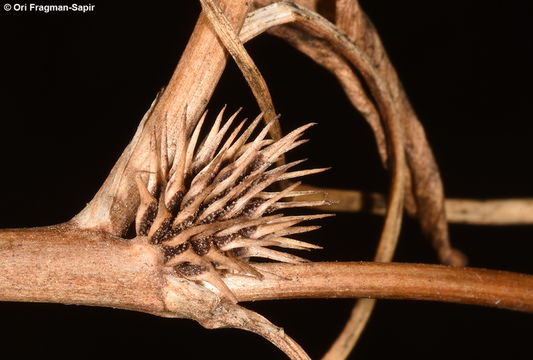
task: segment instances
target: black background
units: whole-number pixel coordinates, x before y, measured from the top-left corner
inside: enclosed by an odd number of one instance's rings
[[[0,227],[26,227],[64,222],[82,209],[103,182],[158,90],[167,83],[201,9],[196,1],[168,3],[95,3],[95,11],[85,14],[53,13],[20,13],[0,11],[2,50],[0,60],[0,145],[2,198],[0,202]],[[448,197],[482,198],[533,197],[530,142],[533,137],[531,106],[533,12],[528,2],[480,1],[365,1],[360,1],[377,27],[408,94],[423,123],[441,169]],[[237,330],[205,330],[191,321],[162,319],[148,315],[118,310],[48,304],[0,303],[3,352],[44,355],[72,354],[73,350],[95,356],[110,354],[208,358],[267,359],[283,358],[281,353],[260,337]],[[309,166],[333,166],[330,172],[307,180],[318,185],[386,192],[387,176],[381,168],[371,132],[356,111],[352,109],[333,77],[278,39],[263,35],[246,46],[268,82],[285,131],[312,120],[320,124],[308,132],[311,142],[294,152],[290,158],[310,157]],[[528,314],[460,305],[399,301],[380,301],[353,358],[366,359],[398,355],[413,358],[530,358],[533,318]],[[303,300],[245,304],[281,326],[307,350],[313,359],[319,357],[341,328],[353,301],[349,300]],[[480,227],[451,225],[452,242],[468,255],[471,266],[532,273],[533,227]],[[309,255],[312,260],[371,260],[382,218],[360,215],[342,215],[322,221],[325,227],[308,238],[326,248]],[[226,103],[231,111],[243,106],[246,117],[259,112],[245,83],[235,66],[229,63],[209,107],[215,111]],[[406,219],[395,261],[436,263],[436,257],[414,221]]]

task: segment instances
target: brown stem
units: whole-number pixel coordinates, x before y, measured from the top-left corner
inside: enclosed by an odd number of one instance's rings
[[[438,265],[395,263],[367,263],[363,262],[333,263],[323,262],[293,266],[282,264],[262,264],[257,266],[263,273],[270,273],[263,281],[240,277],[230,277],[227,281],[228,285],[241,301],[319,297],[326,298],[378,298],[440,301],[496,307],[529,312],[533,312],[533,276],[508,272],[484,269],[453,267]]]
[[[160,312],[164,309],[161,296],[164,283],[159,270],[160,255],[147,246],[126,241],[109,235],[79,230],[66,225],[41,228],[0,230],[0,301],[51,302],[113,307],[148,312]]]
[[[192,311],[190,297],[191,291],[198,291],[201,296],[196,300],[217,303],[210,291],[185,280],[176,279],[169,296],[168,276],[161,267],[160,256],[140,241],[129,242],[99,233],[79,231],[63,225],[45,228],[0,231],[0,301],[19,301],[50,302],[115,307],[175,317],[201,318],[205,323],[207,315]],[[311,263],[303,265],[273,264],[257,264],[258,269],[265,274],[265,280],[260,280],[239,276],[228,276],[225,281],[240,301],[246,301],[299,298],[354,298],[361,297],[441,301],[488,306],[522,311],[533,312],[533,276],[500,271],[470,268],[455,268],[438,265],[354,262],[350,263]],[[204,312],[209,313],[211,309],[206,305]]]
[[[477,225],[533,225],[533,199],[529,198],[493,199],[463,199],[449,198],[445,200],[446,217],[450,223]],[[297,190],[310,190],[320,192],[313,195],[301,196],[301,200],[309,201],[322,200],[325,192],[328,200],[333,201],[330,205],[317,207],[320,211],[343,212],[364,212],[377,215],[384,215],[386,211],[386,198],[383,194],[366,192],[355,190],[348,190],[327,188],[305,185],[300,185]]]

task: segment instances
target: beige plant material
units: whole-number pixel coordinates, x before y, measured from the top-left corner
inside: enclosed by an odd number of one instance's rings
[[[503,199],[469,199],[447,198],[445,202],[446,217],[449,223],[502,226],[507,225],[528,225],[533,224],[533,199],[529,198]],[[299,199],[309,201],[315,201],[323,199],[323,194],[327,194],[327,198],[331,203],[326,206],[317,206],[318,210],[336,212],[365,212],[376,215],[385,215],[387,198],[382,194],[352,190],[347,190],[319,187],[302,184],[297,189],[306,193]]]
[[[336,26],[332,30],[342,36],[327,37],[304,25],[311,21],[323,23],[321,17],[316,17],[317,6],[315,1],[276,2],[272,6],[278,8],[271,17],[281,19],[271,22],[279,25],[289,22],[296,22],[290,26],[282,26],[270,30],[269,32],[284,39],[330,71],[338,78],[353,105],[365,116],[375,134],[376,141],[386,165],[387,142],[382,129],[384,119],[377,120],[379,116],[384,117],[383,111],[378,109],[381,114],[375,113],[358,81],[353,82],[356,73],[348,71],[350,65],[360,70],[357,62],[344,47],[357,46],[369,61],[371,66],[383,82],[382,92],[391,98],[396,107],[397,114],[402,124],[405,139],[406,157],[409,172],[405,181],[406,191],[406,209],[418,217],[423,231],[430,237],[441,261],[448,264],[461,265],[465,262],[464,256],[450,245],[444,209],[444,196],[442,183],[437,166],[423,129],[410,104],[376,31],[371,22],[360,8],[356,0],[338,2],[342,6],[335,11],[341,22],[350,25],[350,29],[342,29],[346,34],[340,32]],[[274,2],[270,0],[255,0],[256,6],[264,6]],[[348,15],[342,15],[343,7],[347,7]],[[372,94],[375,102],[380,102],[379,96]]]
[[[159,252],[140,242],[132,242],[102,233],[82,232],[67,225],[42,228],[5,230],[0,231],[0,301],[50,302],[111,307],[144,312],[166,317],[194,319],[204,324],[217,316],[216,308],[233,306],[205,287],[185,279],[169,275],[161,265],[162,259]],[[312,262],[301,265],[281,264],[255,264],[265,276],[262,280],[230,274],[225,281],[240,302],[281,299],[369,297],[395,299],[410,299],[464,303],[529,312],[533,312],[533,276],[502,271],[470,268],[459,268],[437,265],[390,263],[386,264],[358,262]],[[47,263],[46,267],[34,265]]]
[[[242,123],[233,131],[220,115],[203,142],[199,138],[205,107],[224,69],[228,50],[246,77],[267,117],[276,118],[266,84],[241,43],[269,29],[324,65],[338,77],[354,106],[360,109],[375,132],[383,159],[392,175],[385,222],[376,257],[377,261],[391,261],[398,237],[404,207],[419,216],[423,229],[431,234],[442,261],[452,263],[462,260],[449,246],[441,180],[421,126],[411,108],[373,27],[354,1],[337,1],[337,26],[316,13],[315,1],[299,1],[299,5],[281,2],[250,13],[251,2],[201,0],[206,13],[202,13],[168,86],[157,96],[130,143],[93,200],[67,224],[49,227],[0,231],[0,301],[40,301],[115,307],[170,317],[194,319],[208,328],[233,327],[254,332],[274,343],[292,359],[309,359],[301,347],[280,329],[261,316],[236,304],[242,301],[311,297],[389,298],[446,301],[533,312],[533,276],[486,270],[410,264],[365,263],[305,263],[301,258],[268,247],[308,250],[318,247],[288,236],[312,230],[317,226],[301,226],[299,222],[319,218],[324,215],[285,216],[266,213],[296,206],[324,206],[328,200],[304,198],[310,194],[297,189],[298,182],[277,192],[265,191],[269,185],[325,169],[289,170],[296,162],[270,168],[285,152],[305,141],[298,139],[304,129],[298,129],[283,137],[275,130],[271,140],[264,137],[277,123],[271,120],[253,141],[246,143],[252,131]],[[342,336],[349,339],[334,356],[347,357],[375,302],[366,299],[354,313],[355,325],[349,325]],[[252,257],[265,257],[285,264],[258,264],[247,261]],[[135,220],[136,237],[130,241],[121,237]],[[254,5],[272,3],[261,0]]]
[[[265,115],[265,122],[275,121],[270,131],[272,138],[276,140],[281,137],[281,130],[280,126],[269,90],[267,85],[259,70],[246,50],[240,41],[238,36],[221,9],[217,5],[215,1],[211,0],[200,0],[202,7],[210,21],[213,28],[229,53],[235,61],[250,87],[256,99],[261,110]]]
[[[165,125],[170,137],[175,137],[175,132],[179,131],[178,123],[184,120],[187,127],[198,120],[205,108],[226,65],[226,53],[206,16],[201,14],[179,62],[167,86],[158,96],[145,116],[133,138],[111,171],[108,177],[91,202],[72,221],[81,228],[105,231],[117,235],[123,235],[134,218],[138,199],[135,177],[138,172],[147,170],[149,144],[154,127],[160,129]],[[250,6],[249,2],[224,0],[218,2],[225,11],[226,17],[236,29],[240,29]],[[169,149],[171,158],[176,149]]]
[[[338,28],[326,29],[331,28],[326,21],[303,7],[286,3],[275,3],[272,18],[278,17],[282,19],[291,18],[293,26],[275,28],[269,32],[284,39],[332,72],[339,80],[353,105],[363,114],[374,132],[381,156],[386,166],[391,140],[397,138],[397,134],[387,131],[387,115],[380,106],[385,94],[391,98],[405,134],[406,152],[410,173],[405,172],[406,208],[412,213],[416,213],[417,209],[424,209],[418,213],[422,229],[430,236],[442,262],[457,265],[465,264],[464,256],[450,246],[449,238],[444,210],[444,195],[439,172],[421,126],[405,94],[375,30],[356,0],[337,1],[335,10]],[[374,305],[373,301],[361,300],[352,313],[351,320],[327,357],[332,358],[345,358],[355,344],[367,321]],[[352,57],[358,52],[352,50],[350,45],[358,47],[384,84],[379,90],[373,86],[363,70],[361,74],[378,104],[378,114],[367,96],[350,65],[361,71],[361,63]],[[393,241],[380,241],[375,259],[379,261],[391,261],[394,251]],[[329,30],[337,36],[329,36],[324,33]],[[261,0],[257,2],[264,5],[270,2]],[[307,26],[309,22],[317,26]],[[338,29],[344,31],[346,35],[342,34]],[[283,11],[287,14],[279,16]],[[283,24],[278,20],[277,25]],[[310,34],[314,40],[309,39]]]

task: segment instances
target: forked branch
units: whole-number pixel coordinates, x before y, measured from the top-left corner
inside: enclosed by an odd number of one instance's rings
[[[308,359],[301,347],[264,317],[238,306],[235,302],[292,298],[390,298],[455,302],[533,312],[533,276],[488,270],[412,264],[390,264],[399,235],[404,207],[421,221],[422,229],[430,235],[443,263],[461,265],[464,259],[449,244],[441,179],[422,128],[411,107],[376,32],[355,0],[337,0],[336,25],[316,13],[316,1],[299,0],[297,4],[256,0],[254,5],[269,5],[250,13],[251,1],[201,0],[204,10],[168,86],[157,96],[127,148],[90,204],[68,224],[44,228],[0,231],[0,301],[40,301],[116,307],[166,316],[194,319],[208,328],[235,327],[257,333],[271,341],[293,359]],[[284,217],[283,213],[262,217],[272,211],[294,206],[322,206],[328,201],[301,198],[299,203],[282,199],[303,195],[296,183],[276,193],[265,190],[273,183],[322,169],[285,172],[299,161],[272,169],[272,162],[283,161],[282,154],[306,140],[299,140],[303,127],[282,138],[266,83],[242,43],[265,31],[278,35],[331,71],[340,81],[354,107],[360,110],[374,131],[383,162],[392,174],[388,202],[379,197],[382,212],[387,211],[375,263],[305,263],[301,258],[267,248],[273,246],[306,250],[317,246],[284,236],[314,229],[297,225],[299,221],[323,216]],[[226,64],[227,51],[232,55],[251,87],[269,123],[252,142],[246,143],[254,128],[239,135],[244,123],[226,134],[231,122],[222,126],[219,118],[195,153],[203,119],[199,120]],[[348,355],[371,312],[374,300],[362,299],[343,335],[350,343],[326,356],[340,358]],[[258,264],[247,261],[254,256],[284,261],[292,264]],[[136,237],[132,240],[122,239],[136,216]],[[354,210],[356,205],[340,204],[344,210]],[[270,129],[272,139],[264,138]]]

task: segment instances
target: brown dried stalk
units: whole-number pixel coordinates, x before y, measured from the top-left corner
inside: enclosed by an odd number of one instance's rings
[[[195,306],[193,301],[210,302],[212,307],[227,306],[210,291],[192,282],[177,278],[168,285],[159,265],[158,254],[144,244],[128,242],[110,235],[84,232],[64,226],[19,230],[2,230],[0,236],[0,301],[56,302],[100,306],[108,306],[151,313],[162,316],[191,318],[204,322],[216,316],[210,307]],[[266,275],[263,280],[231,275],[225,280],[240,301],[246,301],[303,298],[371,297],[455,302],[533,312],[533,276],[485,269],[457,268],[435,265],[393,263],[389,264],[360,263],[311,263],[303,265],[271,264],[255,264]],[[32,266],[46,262],[46,267]],[[173,292],[173,287],[181,292]]]
[[[141,123],[135,136],[90,204],[69,223],[53,227],[0,231],[0,301],[43,301],[114,307],[145,312],[161,316],[194,319],[208,328],[233,327],[255,332],[272,342],[293,359],[310,358],[296,342],[262,316],[235,304],[240,301],[313,297],[388,298],[445,301],[505,308],[533,313],[533,276],[486,270],[410,264],[336,263],[298,264],[302,260],[290,255],[265,251],[267,246],[313,248],[309,244],[284,237],[276,232],[307,231],[293,226],[294,217],[281,227],[275,218],[249,219],[244,215],[224,228],[213,222],[203,222],[207,209],[234,211],[215,203],[241,184],[253,187],[262,181],[269,164],[298,142],[289,135],[287,143],[260,139],[256,142],[230,151],[231,141],[219,148],[224,132],[217,125],[191,161],[188,149],[201,114],[225,66],[227,48],[241,68],[262,108],[274,119],[274,112],[266,84],[240,42],[274,26],[291,23],[292,27],[279,28],[276,33],[292,42],[300,50],[316,59],[338,77],[355,107],[362,111],[375,133],[382,157],[392,174],[387,216],[376,257],[377,261],[391,261],[397,240],[406,196],[408,209],[420,217],[423,229],[431,234],[442,259],[449,262],[458,261],[449,245],[443,206],[442,184],[423,131],[406,98],[375,31],[354,1],[337,1],[337,27],[309,9],[316,9],[313,1],[301,1],[308,9],[282,2],[250,14],[250,4],[246,2],[201,0],[208,14],[201,15],[187,48],[168,86],[156,99]],[[342,337],[353,339],[327,356],[339,358],[347,356],[369,316],[374,301],[364,300]],[[258,158],[241,160],[252,169],[236,173],[244,178],[217,193],[217,186],[233,175],[223,173],[224,166],[238,162],[248,149]],[[269,205],[261,210],[292,205],[277,200],[302,194],[291,188],[280,193],[255,192],[250,196]],[[213,237],[237,236],[238,248],[256,252],[242,253],[215,243]],[[250,257],[260,255],[296,264],[256,264],[243,261]],[[132,241],[121,238],[136,217],[136,236]],[[264,166],[259,159],[271,150],[274,154],[255,179],[255,166]],[[248,221],[254,222],[245,233],[231,232]],[[176,207],[170,206],[176,194],[188,200]],[[267,180],[287,179],[272,169]],[[156,240],[163,230],[170,238]],[[193,248],[198,240],[208,248]],[[276,238],[263,238],[271,229]],[[276,130],[271,137],[281,139],[281,133]],[[235,201],[245,197],[242,192],[235,195]],[[252,241],[264,241],[263,245],[254,246]],[[279,125],[270,121],[270,130]],[[310,205],[304,197],[300,202]]]
[[[449,223],[477,225],[528,225],[533,224],[533,199],[526,198],[522,199],[488,199],[480,200],[447,198],[445,202],[446,216]],[[386,211],[386,199],[383,194],[366,192],[354,190],[345,190],[304,185],[300,185],[298,189],[302,191],[309,191],[317,193],[302,196],[301,200],[314,201],[322,198],[322,193],[327,193],[327,197],[333,204],[316,208],[323,211],[340,212],[365,212],[377,215],[384,215]]]

